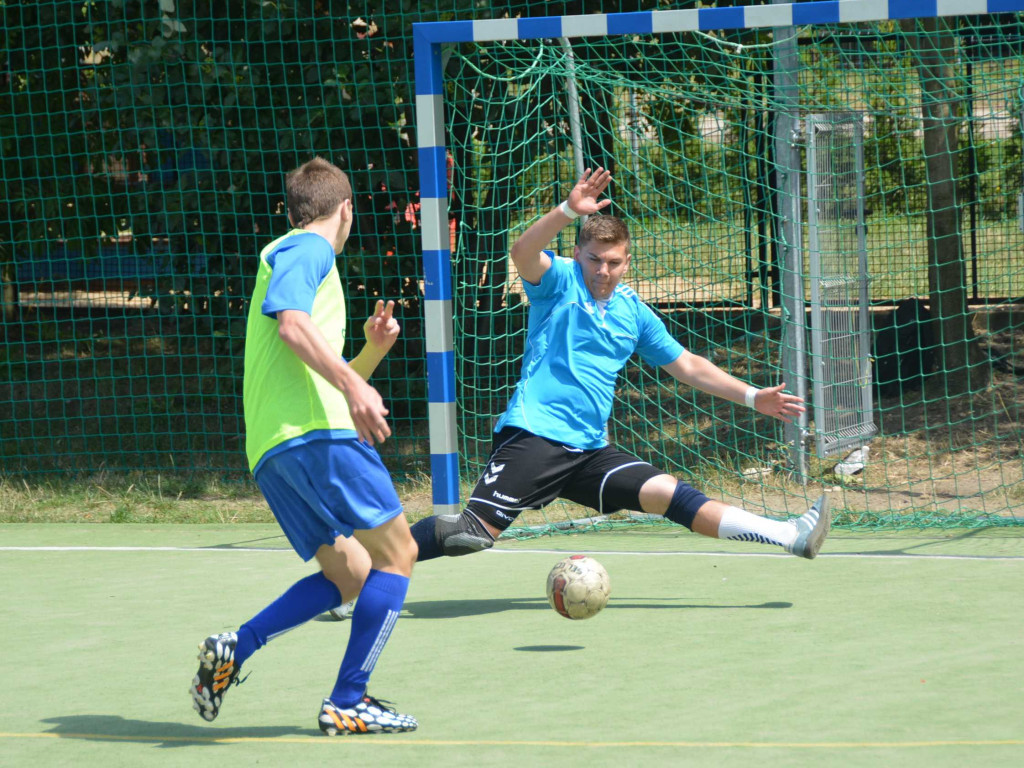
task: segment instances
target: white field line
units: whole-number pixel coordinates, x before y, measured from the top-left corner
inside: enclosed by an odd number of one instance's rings
[[[280,553],[295,554],[290,548],[220,547],[122,546],[0,546],[0,552],[137,552]],[[590,550],[580,548],[570,552],[598,556],[655,557],[692,557],[789,558],[793,556],[784,553],[762,552],[743,553],[739,552],[674,551],[668,552],[617,551],[613,550]],[[962,560],[1009,561],[1024,560],[1024,556],[985,555],[910,554],[906,553],[824,553],[817,556],[821,558],[883,559],[906,560]],[[556,549],[495,549],[485,551],[492,555],[541,554],[545,555],[568,554],[570,550]]]
[[[816,558],[895,559],[924,560],[1024,560],[1024,556],[955,555],[891,553],[821,553]],[[714,552],[690,551],[650,552],[580,550],[579,554],[599,556],[672,556],[766,558],[791,558],[794,556],[784,553],[766,553]],[[532,554],[570,554],[565,550],[524,550],[487,550],[496,554],[510,554],[518,552]],[[573,549],[572,554],[578,553]]]
[[[817,750],[906,749],[957,747],[999,747],[1024,745],[1024,740],[1016,738],[984,740],[928,740],[893,742],[771,742],[729,741],[707,742],[683,741],[585,741],[466,739],[426,739],[414,737],[406,739],[352,739],[345,749],[375,748],[472,747],[534,747],[557,748],[593,751],[604,749],[669,748],[709,750],[720,749],[813,749]],[[77,739],[116,742],[164,742],[173,744],[208,743],[223,744],[298,744],[335,745],[338,741],[321,737],[286,736],[258,737],[139,734],[78,733],[60,732],[35,733],[0,732],[0,739]],[[635,758],[627,764],[637,763]]]

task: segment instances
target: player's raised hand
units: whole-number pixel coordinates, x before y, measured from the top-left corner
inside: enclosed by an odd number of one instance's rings
[[[611,172],[601,167],[592,170],[586,169],[568,196],[567,205],[579,215],[591,215],[601,210],[611,204],[610,198],[598,201],[598,197],[604,192],[611,180]]]
[[[805,411],[803,404],[803,399],[798,396],[784,393],[785,384],[784,382],[774,387],[767,387],[759,390],[754,400],[755,408],[760,413],[774,417],[788,423]]]
[[[401,329],[399,324],[393,315],[395,302],[390,300],[385,304],[383,300],[377,300],[374,312],[364,324],[364,333],[367,343],[371,345],[383,353],[389,351],[397,339]]]

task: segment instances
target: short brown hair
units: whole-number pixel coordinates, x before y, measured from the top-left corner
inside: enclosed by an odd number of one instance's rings
[[[315,157],[287,174],[286,179],[287,207],[293,224],[298,227],[303,227],[318,219],[332,215],[341,203],[352,198],[352,188],[347,175],[339,168],[321,157]]]
[[[593,241],[606,244],[625,244],[627,254],[630,250],[631,240],[627,225],[622,219],[609,215],[591,215],[580,229],[577,244],[582,246]]]

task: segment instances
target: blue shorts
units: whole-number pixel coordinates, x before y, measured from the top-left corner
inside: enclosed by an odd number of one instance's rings
[[[355,438],[314,440],[279,451],[262,461],[255,474],[256,482],[292,546],[305,561],[310,560],[322,544],[332,545],[338,536],[351,536],[353,531],[376,528],[402,512],[402,507],[388,472],[375,449]]]

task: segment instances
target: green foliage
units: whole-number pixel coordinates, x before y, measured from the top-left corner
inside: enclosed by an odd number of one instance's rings
[[[0,418],[3,457],[17,463],[30,454],[49,470],[183,460],[224,451],[237,466],[243,323],[258,250],[285,229],[283,173],[316,153],[326,156],[350,172],[357,194],[354,234],[342,262],[354,338],[377,298],[396,298],[404,335],[375,378],[410,444],[392,458],[414,462],[426,406],[411,35],[414,21],[695,7],[689,0],[507,0],[413,0],[256,2],[252,0],[77,0],[66,2],[5,2],[0,54],[0,162],[6,189],[0,201],[0,287],[8,337],[0,396],[18,415]],[[583,88],[584,156],[616,170],[615,209],[635,222],[641,243],[662,260],[636,271],[675,290],[674,281],[724,279],[744,290],[752,253],[764,258],[761,278],[767,287],[771,250],[753,245],[751,216],[771,218],[772,31],[764,30],[615,40],[588,37],[572,42]],[[449,47],[446,109],[452,160],[451,208],[457,241],[454,266],[459,351],[486,362],[519,354],[524,316],[520,293],[506,292],[509,233],[558,200],[574,177],[560,47],[551,40],[534,79],[512,77],[534,61],[535,46],[504,42]],[[916,264],[923,260],[903,241],[924,242],[922,215],[927,209],[916,72],[897,25],[801,28],[801,110],[850,109],[869,113],[866,141],[871,250]],[[960,199],[975,201],[991,235],[1013,245],[1006,226],[1022,184],[1021,134],[987,134],[960,130]],[[101,264],[110,253],[137,260],[140,276],[125,281],[149,300],[121,330],[99,311],[29,309],[16,325],[10,315],[20,289],[81,287],[85,280],[59,274],[59,267]],[[958,43],[976,65],[977,82],[1020,82],[1019,43],[995,23]],[[466,380],[488,404],[502,403],[515,371],[470,363]],[[920,274],[889,264],[875,285],[917,286]],[[1020,115],[1020,88],[1005,86],[1003,101],[986,107]],[[489,430],[489,410],[470,414]],[[17,270],[37,268],[19,285]],[[726,127],[708,136],[715,120]]]
[[[865,137],[866,176],[865,185],[868,196],[865,204],[868,209],[877,208],[890,216],[927,211],[927,195],[924,188],[925,166],[919,133],[920,119],[909,114],[906,107],[899,110],[893,108],[891,100],[876,96],[872,101],[870,114],[871,122]]]

